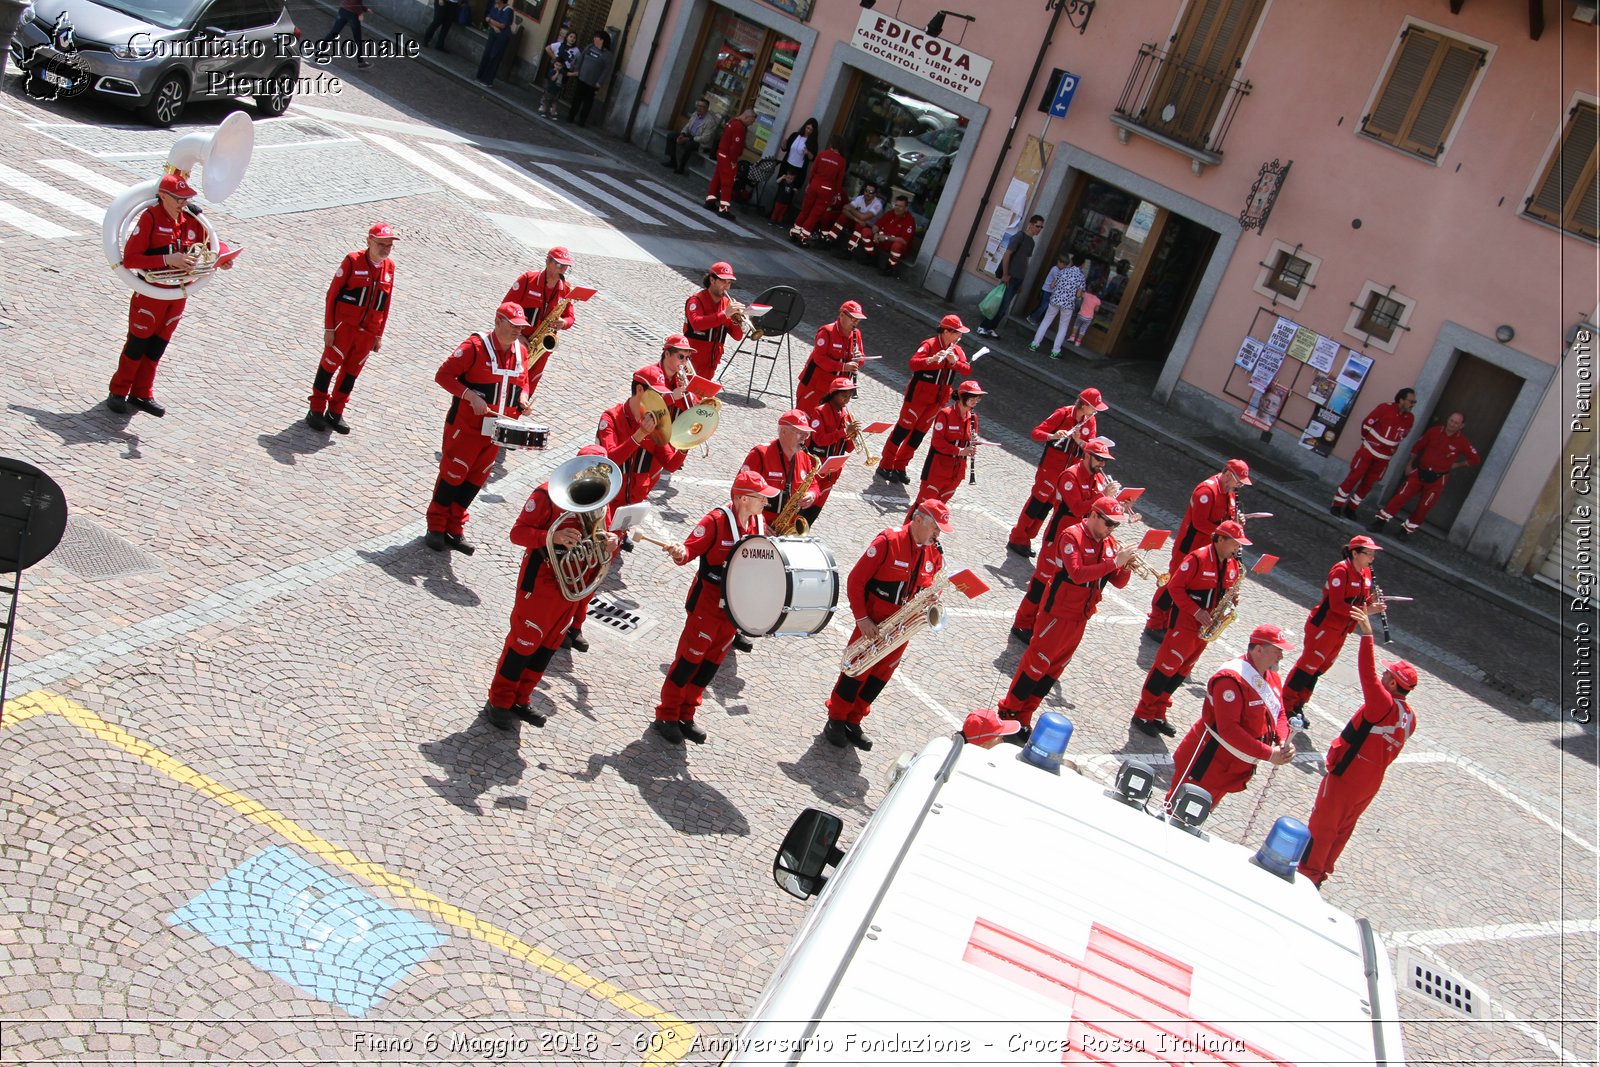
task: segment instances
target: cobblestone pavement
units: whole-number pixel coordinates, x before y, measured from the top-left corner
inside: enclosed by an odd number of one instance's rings
[[[857,407],[870,418],[893,418],[908,356],[940,309],[922,293],[771,241],[757,218],[726,226],[682,202],[699,191],[643,154],[533,121],[420,64],[379,64],[332,97],[298,102],[285,119],[257,123],[262,145],[237,198],[207,211],[246,257],[193,300],[162,368],[166,419],[112,416],[101,403],[122,337],[126,296],[101,267],[96,214],[127,181],[154,173],[171,135],[110,130],[119,117],[78,104],[47,109],[7,86],[0,119],[9,164],[74,195],[28,205],[55,229],[0,230],[3,336],[10,370],[0,451],[39,464],[63,485],[74,509],[67,544],[26,576],[0,758],[10,797],[0,814],[5,1062],[241,1062],[637,1062],[653,1040],[672,1059],[687,1032],[728,1034],[749,1007],[805,914],[768,880],[771,852],[799,808],[817,804],[845,815],[851,841],[879,799],[892,761],[1001,695],[1022,650],[1005,635],[1028,568],[1001,546],[1032,477],[1031,425],[1078,387],[1096,383],[1135,410],[1136,370],[1029,365],[1007,347],[979,364],[987,449],[977,483],[958,490],[948,556],[991,583],[987,596],[953,608],[947,633],[921,635],[867,724],[880,741],[870,754],[839,753],[816,735],[847,628],[841,619],[813,640],[770,640],[729,661],[709,693],[707,746],[671,749],[646,731],[690,576],[646,546],[628,556],[603,593],[643,620],[631,634],[591,624],[589,654],[559,653],[536,698],[550,725],[503,735],[477,717],[501,642],[519,556],[504,536],[529,490],[591,435],[598,412],[625,397],[628,371],[651,360],[712,258],[734,261],[742,297],[793,281],[807,300],[802,339],[846,297],[863,299],[871,364]],[[1413,1062],[1591,1062],[1597,1045],[1595,736],[1553,718],[1558,637],[1445,581],[1409,553],[1385,567],[1385,586],[1414,595],[1392,647],[1421,666],[1420,727],[1326,892],[1417,959],[1461,973],[1491,997],[1489,1019],[1466,1023],[1410,995],[1402,1003]],[[600,289],[556,354],[537,403],[551,450],[509,455],[473,511],[474,557],[437,557],[420,545],[446,401],[431,376],[446,352],[487,318],[509,282],[559,239],[574,250],[578,280]],[[302,423],[328,275],[377,216],[400,227],[395,314],[349,408],[350,437],[313,435]],[[1056,695],[1046,702],[1075,720],[1074,752],[1089,773],[1108,777],[1121,753],[1166,759],[1171,747],[1128,732],[1128,716],[1154,648],[1138,639],[1148,586],[1110,594]],[[1200,678],[1241,647],[1250,625],[1271,620],[1297,633],[1344,535],[1299,509],[1280,507],[1257,544],[1285,561],[1247,591],[1244,618],[1201,663]],[[655,531],[675,537],[719,501],[748,446],[771,437],[785,398],[743,398],[749,354],[736,356],[721,433],[660,495]],[[1319,687],[1303,757],[1212,817],[1222,837],[1257,836],[1274,815],[1308,813],[1320,751],[1358,700],[1352,654]],[[1123,483],[1147,486],[1145,516],[1169,526],[1194,483],[1214,470],[1119,408],[1105,418]],[[818,527],[844,569],[908,500],[853,464]],[[1198,683],[1178,695],[1173,718],[1187,725],[1199,709]],[[215,124],[227,108],[195,107],[194,128]]]

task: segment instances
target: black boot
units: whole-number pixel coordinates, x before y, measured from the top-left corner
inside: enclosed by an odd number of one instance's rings
[[[828,720],[822,733],[824,738],[835,747],[843,749],[852,745],[853,741],[846,724],[843,720]]]
[[[503,731],[510,731],[514,723],[512,708],[500,707],[486,701],[483,710],[484,714],[492,726]]]
[[[308,410],[305,419],[305,424],[315,432],[326,432],[330,429],[324,413],[313,410]]]
[[[462,534],[446,534],[445,537],[448,547],[455,551],[467,556],[473,555],[475,551],[475,546],[466,540]]]
[[[669,744],[681,745],[684,737],[680,723],[676,721],[662,720],[656,720],[653,727]]]
[[[107,396],[106,404],[108,409],[117,414],[127,414],[130,410],[127,398],[116,394],[111,394]]]
[[[443,552],[449,545],[447,535],[440,531],[429,531],[424,538],[424,543],[426,547],[435,552]]]
[[[864,732],[859,723],[844,722],[843,726],[851,744],[863,751],[870,751],[873,747],[873,742]]]
[[[677,724],[682,738],[695,744],[705,744],[708,735],[705,730],[699,726],[692,720],[680,720]]]
[[[510,706],[510,713],[518,719],[540,728],[545,727],[548,717],[535,711],[530,704],[521,703]]]
[[[330,412],[326,413],[325,420],[328,428],[342,435],[348,435],[351,431],[350,425],[345,421],[340,413]]]

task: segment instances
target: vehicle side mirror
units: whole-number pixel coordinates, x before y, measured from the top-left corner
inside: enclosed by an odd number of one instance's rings
[[[817,809],[807,808],[791,825],[776,855],[773,867],[773,876],[778,885],[791,895],[803,900],[817,894],[827,881],[822,871],[843,861],[843,854],[836,846],[844,824],[839,817]]]
[[[204,34],[208,36],[219,37],[226,37],[229,31],[220,27],[213,25],[207,25],[204,29]]]

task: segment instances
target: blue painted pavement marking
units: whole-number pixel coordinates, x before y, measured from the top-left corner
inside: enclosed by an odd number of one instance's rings
[[[272,847],[245,861],[176,912],[171,920],[242,956],[256,966],[359,1019],[371,1010],[403,977],[446,938],[434,927],[375,899],[362,890],[316,867],[289,848]]]

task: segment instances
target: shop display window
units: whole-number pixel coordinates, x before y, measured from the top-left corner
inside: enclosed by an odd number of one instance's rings
[[[841,128],[849,167],[848,194],[853,197],[865,181],[876,182],[888,205],[897,194],[907,195],[920,232],[935,214],[954,160],[966,133],[965,119],[869,75],[859,74],[853,101]]]

